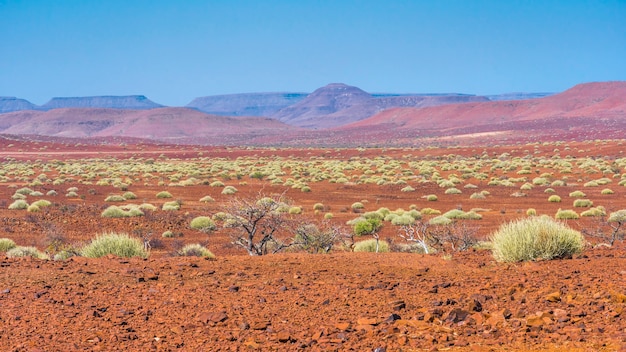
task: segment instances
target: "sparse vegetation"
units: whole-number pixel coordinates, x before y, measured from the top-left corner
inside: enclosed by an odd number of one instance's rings
[[[127,234],[121,233],[106,233],[99,235],[95,238],[81,250],[81,255],[90,258],[99,258],[111,254],[120,257],[140,257],[144,258],[148,256],[148,253],[144,245],[140,239],[131,237]]]
[[[209,259],[215,258],[215,255],[209,250],[205,247],[199,244],[187,244],[175,253],[179,256],[185,256],[187,257],[192,256],[201,257]]]
[[[497,261],[512,262],[542,259],[547,260],[567,257],[582,251],[584,244],[584,239],[580,232],[574,230],[545,216],[531,217],[504,224],[489,238],[493,244],[493,254]]]

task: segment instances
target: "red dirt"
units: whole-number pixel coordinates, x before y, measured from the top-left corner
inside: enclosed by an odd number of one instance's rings
[[[77,258],[62,262],[0,258],[0,350],[30,351],[43,350],[245,350],[374,350],[381,347],[388,351],[443,350],[503,351],[515,350],[614,351],[626,346],[626,327],[623,310],[626,305],[626,249],[622,243],[612,248],[589,249],[571,259],[513,264],[496,263],[487,250],[426,255],[397,253],[365,254],[337,251],[329,255],[290,253],[251,258],[232,245],[226,232],[219,231],[208,237],[208,248],[217,255],[216,261],[168,256],[179,243],[205,242],[208,236],[188,228],[191,217],[216,213],[229,198],[218,188],[201,185],[183,187],[145,186],[140,180],[128,188],[142,200],[158,205],[164,203],[154,195],[165,188],[184,202],[181,212],[157,212],[140,218],[110,219],[100,218],[106,195],[122,193],[116,187],[74,182],[31,187],[36,190],[59,189],[58,197],[45,197],[58,204],[37,214],[5,209],[15,189],[0,184],[0,199],[6,202],[0,209],[0,237],[10,237],[20,245],[34,245],[44,249],[52,231],[62,234],[70,244],[85,241],[104,231],[151,230],[162,243],[147,260],[110,258],[98,259]],[[528,145],[426,149],[250,149],[114,143],[105,145],[44,142],[0,139],[0,159],[5,164],[30,161],[35,176],[42,172],[40,162],[71,162],[77,159],[112,156],[132,162],[166,155],[171,162],[183,162],[191,158],[224,159],[284,157],[313,162],[317,158],[342,161],[355,157],[371,159],[384,156],[390,160],[454,160],[454,155],[480,156],[483,152],[495,159],[503,153],[522,158],[531,155],[551,157],[559,147],[562,154],[612,159],[621,157],[622,142],[570,143],[566,146]],[[552,216],[558,208],[572,208],[566,193],[582,187],[577,178],[584,182],[604,175],[575,173],[570,185],[558,190],[564,203],[549,203],[543,187],[533,188],[522,199],[509,196],[520,189],[476,184],[491,193],[487,200],[469,200],[469,193],[447,196],[438,185],[411,183],[416,192],[399,192],[403,185],[312,183],[310,194],[290,189],[286,196],[304,209],[303,220],[319,221],[322,214],[312,214],[313,204],[320,202],[330,207],[336,224],[343,224],[359,214],[340,211],[356,201],[366,200],[366,210],[408,208],[412,204],[446,211],[461,206],[466,210],[480,206],[484,219],[467,223],[480,228],[478,236],[485,237],[501,223],[522,217],[528,207]],[[610,186],[616,193],[608,197],[600,194],[601,188],[585,188],[588,198],[610,210],[626,208],[626,188],[615,183]],[[224,183],[237,186],[241,196],[281,192],[287,188],[246,177],[247,186],[234,179]],[[182,232],[184,237],[163,240],[158,235],[169,228]],[[399,242],[392,226],[385,225],[381,237]],[[82,198],[65,198],[64,189],[76,185]],[[531,178],[547,171],[561,177],[555,170],[535,164]],[[590,218],[568,224],[577,228],[590,228],[595,223]],[[197,198],[210,194],[217,202],[202,205]],[[438,202],[427,202],[419,197],[430,193],[439,195]],[[444,177],[459,170],[441,171]],[[503,176],[500,170],[489,175]]]

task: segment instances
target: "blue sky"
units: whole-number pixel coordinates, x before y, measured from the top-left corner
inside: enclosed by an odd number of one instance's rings
[[[332,82],[343,82],[373,92],[419,93],[450,92],[485,94],[512,92],[557,92],[582,82],[616,80],[626,80],[626,0],[596,1],[434,0],[430,1],[304,0],[123,1],[113,0],[0,0],[0,96],[18,96],[40,105],[54,96],[77,96],[143,94],[164,105],[183,106],[197,96],[246,92],[289,91],[309,92]]]

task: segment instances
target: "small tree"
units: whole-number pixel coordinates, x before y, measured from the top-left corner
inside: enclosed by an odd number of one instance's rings
[[[326,253],[330,252],[335,244],[339,242],[345,243],[351,236],[338,226],[326,221],[319,225],[311,223],[307,224],[303,224],[297,227],[295,233],[295,244],[307,252],[315,254],[320,253]]]
[[[402,226],[399,231],[398,235],[405,240],[410,242],[414,242],[420,245],[423,249],[425,254],[429,254],[429,248],[428,244],[429,240],[429,224],[426,222],[420,222],[422,221]]]
[[[370,235],[376,240],[376,254],[379,250],[379,236],[378,232],[382,227],[382,222],[379,218],[373,217],[368,218],[363,218],[363,220],[358,221],[353,225],[353,229],[355,236],[359,237],[363,236]]]
[[[280,211],[286,205],[282,200],[282,195],[270,197],[265,197],[260,195],[254,198],[235,198],[228,204],[224,210],[226,217],[223,224],[224,228],[229,229],[232,243],[243,248],[252,256],[278,252],[283,249],[292,245],[293,241],[287,242],[280,239],[280,234],[286,232],[290,226],[289,220],[284,212]]]

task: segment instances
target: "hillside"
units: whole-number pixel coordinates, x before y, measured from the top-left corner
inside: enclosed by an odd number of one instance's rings
[[[381,95],[375,96],[355,87],[339,83],[334,83],[318,89],[299,102],[283,109],[270,116],[287,124],[312,129],[320,129],[336,127],[365,119],[383,110],[395,107],[404,107],[409,106],[413,107],[430,106],[472,101],[488,101],[488,98],[469,95],[448,94],[442,95]]]
[[[147,110],[65,108],[46,111],[20,111],[0,115],[0,133],[21,135],[26,134],[62,137],[128,137],[188,143],[192,140],[199,140],[209,144],[213,143],[224,144],[227,140],[243,143],[251,136],[261,134],[272,135],[299,130],[274,120],[252,117],[238,118],[210,115],[196,110],[184,108],[162,108]]]
[[[193,108],[211,114],[229,116],[269,116],[286,107],[295,104],[306,97],[309,93],[246,93],[244,94],[233,94],[198,97],[185,106],[191,108]]]
[[[163,106],[154,102],[142,95],[132,95],[130,96],[100,96],[78,97],[57,97],[53,98],[48,102],[40,107],[41,109],[46,110],[65,108],[99,108],[122,109],[131,109],[135,110],[142,109],[153,109]]]
[[[479,102],[420,108],[402,108],[390,109],[362,121],[343,127],[345,129],[371,127],[384,125],[388,128],[401,127],[405,129],[437,129],[441,130],[473,127],[478,126],[492,127],[499,124],[533,120],[576,117],[589,119],[626,117],[626,82],[601,82],[595,83],[580,84],[562,93],[538,99],[489,102]]]
[[[32,110],[37,108],[37,106],[24,99],[13,97],[0,97],[0,113],[3,113],[24,110]]]

